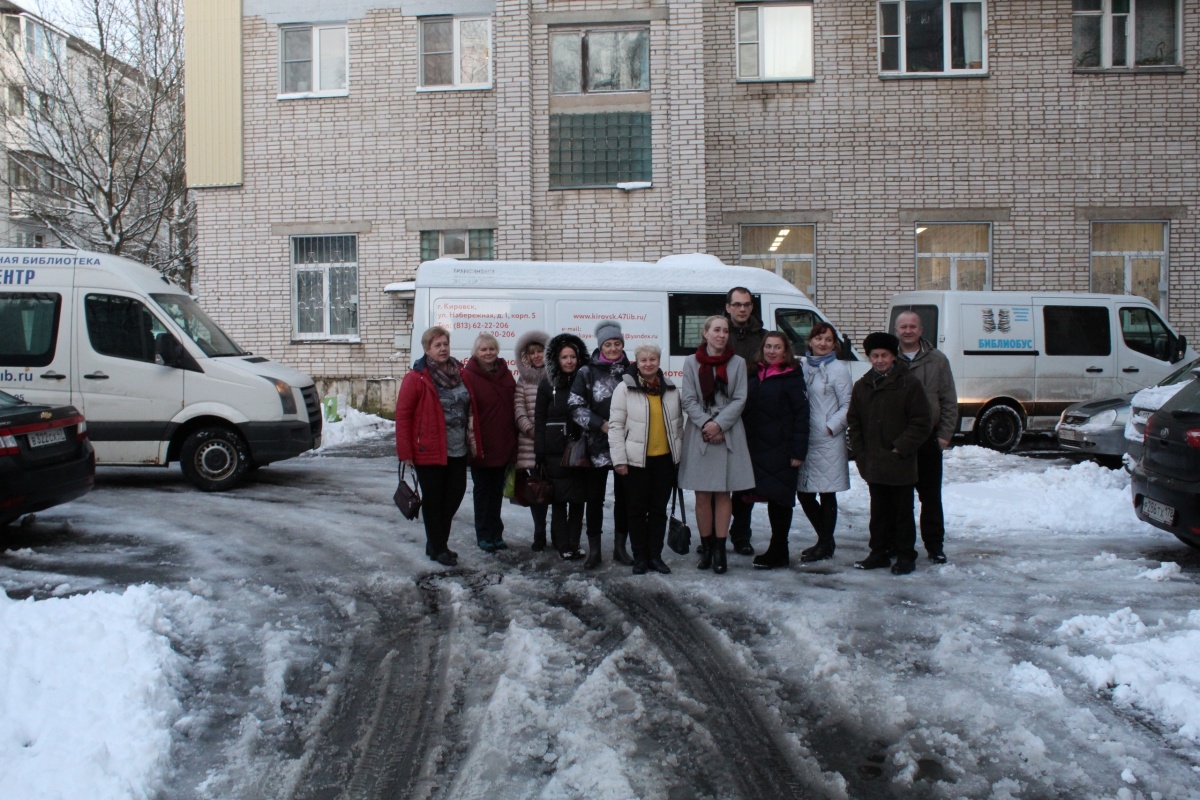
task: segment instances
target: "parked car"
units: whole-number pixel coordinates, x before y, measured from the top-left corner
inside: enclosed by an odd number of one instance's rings
[[[50,406],[29,403],[0,390],[0,527],[25,514],[38,511],[76,499],[88,493],[94,485],[95,458],[82,415],[72,406]]]
[[[1157,384],[1142,390],[1096,400],[1077,403],[1067,408],[1062,414],[1055,430],[1059,446],[1064,449],[1116,463],[1123,461],[1128,469],[1140,454],[1145,420],[1188,381],[1194,376],[1193,370],[1200,366],[1200,359],[1194,359],[1170,373]]]
[[[1181,389],[1146,421],[1143,456],[1132,469],[1131,491],[1134,507],[1139,518],[1174,535],[1189,546],[1200,549],[1200,380],[1193,380]]]

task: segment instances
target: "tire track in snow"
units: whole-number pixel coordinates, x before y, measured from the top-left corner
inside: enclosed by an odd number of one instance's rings
[[[498,581],[498,577],[467,570],[427,573],[417,580],[418,603],[406,602],[403,596],[360,598],[378,610],[378,621],[358,632],[350,657],[351,669],[341,682],[345,693],[318,738],[306,746],[317,755],[294,796],[295,800],[381,800],[431,797],[450,782],[446,776],[452,751],[446,744],[455,737],[453,687],[448,685],[451,633],[457,621],[452,606],[443,602],[443,581],[460,581],[474,591]],[[480,604],[489,629],[506,624],[487,604]]]

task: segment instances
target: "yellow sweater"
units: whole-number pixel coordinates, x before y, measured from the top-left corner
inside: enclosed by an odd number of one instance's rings
[[[649,411],[647,449],[646,457],[670,455],[670,448],[664,418],[661,395],[647,395],[649,402]]]

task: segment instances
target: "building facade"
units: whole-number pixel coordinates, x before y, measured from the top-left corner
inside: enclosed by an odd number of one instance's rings
[[[188,177],[197,194],[200,254],[196,290],[211,313],[248,348],[303,369],[359,407],[387,410],[412,354],[396,340],[411,332],[411,301],[382,291],[387,284],[411,279],[421,259],[436,257],[557,260],[655,260],[671,253],[706,252],[732,263],[774,270],[802,289],[853,339],[881,325],[888,296],[916,288],[1130,292],[1149,297],[1193,341],[1199,332],[1196,204],[1200,190],[1200,0],[827,0],[764,2],[713,0],[197,0],[188,7]]]

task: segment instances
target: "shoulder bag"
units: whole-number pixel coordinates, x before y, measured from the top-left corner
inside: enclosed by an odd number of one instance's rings
[[[421,502],[418,482],[414,471],[412,486],[406,479],[407,463],[401,462],[400,469],[399,484],[394,494],[393,501],[406,519],[413,520],[417,518],[420,512]]]
[[[679,555],[687,555],[690,551],[691,531],[686,522],[685,504],[682,489],[677,486],[673,489],[670,516],[668,525],[667,542],[670,549]],[[676,518],[675,514],[677,497],[680,514],[680,518]]]

